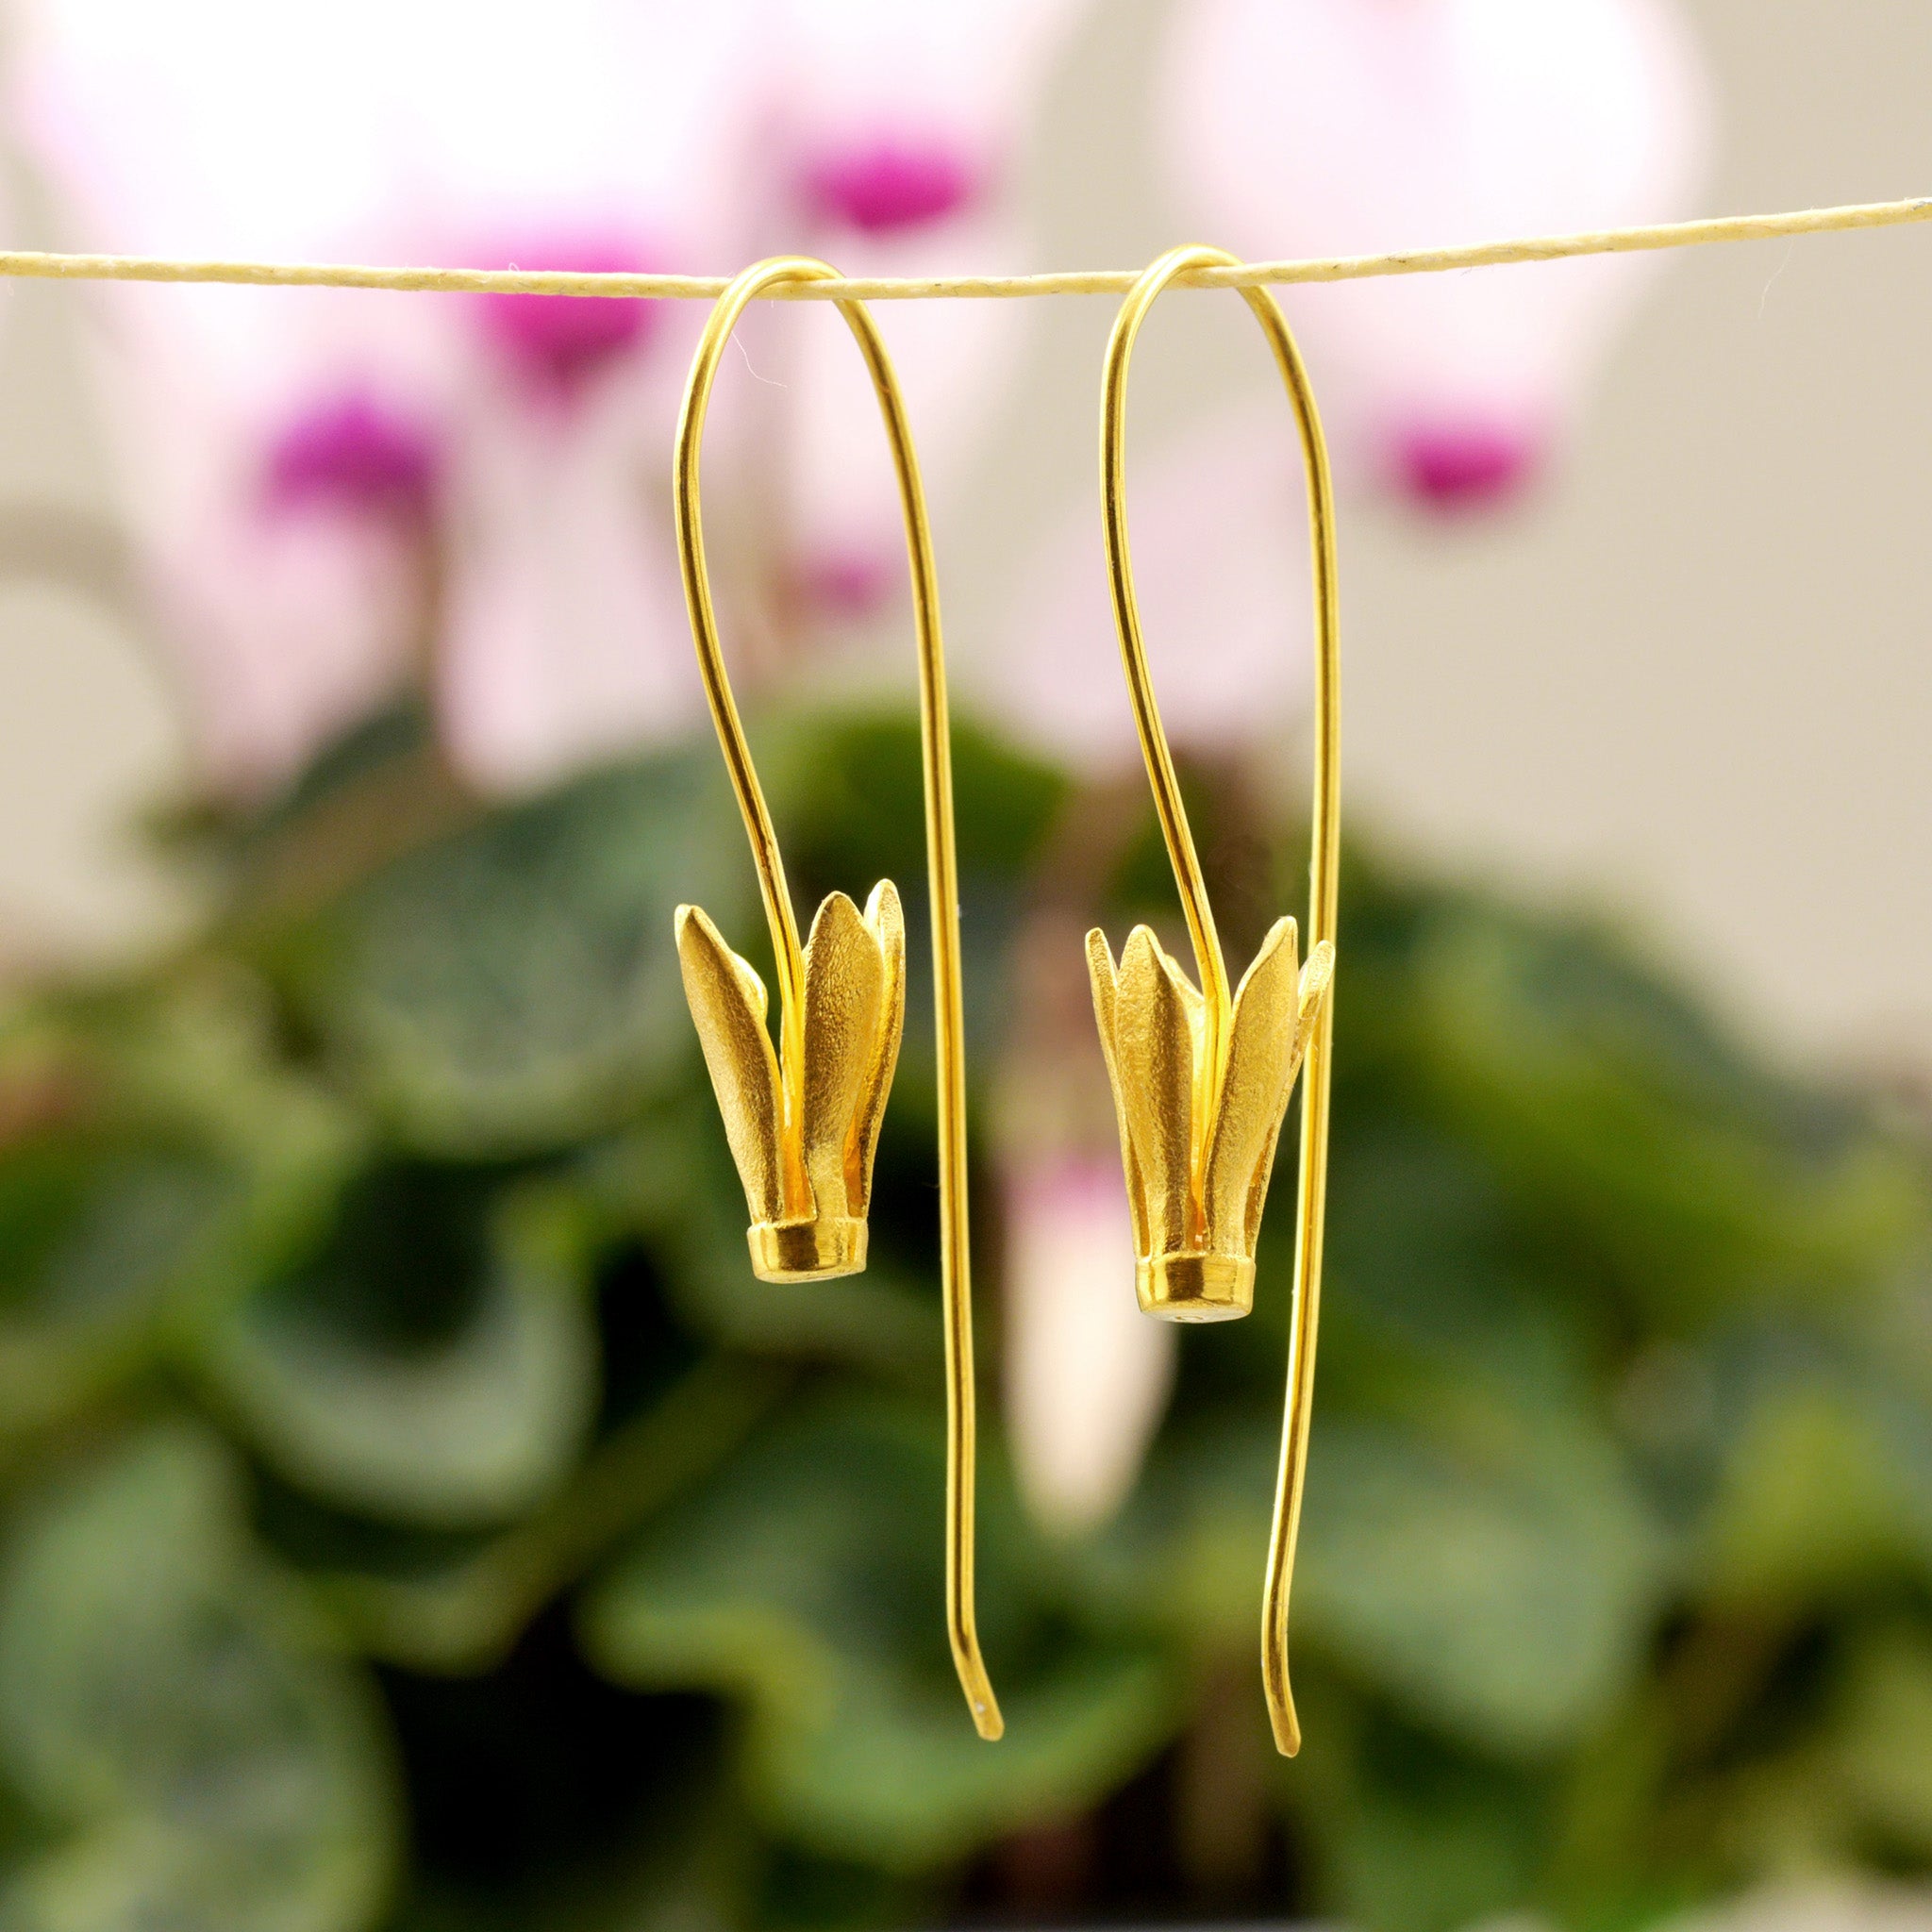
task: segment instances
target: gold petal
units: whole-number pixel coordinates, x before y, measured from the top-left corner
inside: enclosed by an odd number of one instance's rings
[[[1335,947],[1325,940],[1317,946],[1303,969],[1300,978],[1295,1058],[1298,1067],[1321,1018],[1322,1010],[1331,995],[1336,960]]]
[[[859,1209],[849,1194],[847,1154],[880,1039],[887,974],[877,940],[848,895],[834,891],[820,907],[805,949],[804,1088],[801,1118],[804,1162],[818,1216],[856,1215]]]
[[[1190,1224],[1192,1105],[1200,1035],[1201,1000],[1171,958],[1159,946],[1152,931],[1144,925],[1134,929],[1124,951],[1119,980],[1115,1047],[1123,1111],[1144,1189],[1152,1253],[1169,1252],[1189,1245],[1193,1232]]]
[[[1234,1002],[1226,1069],[1220,1102],[1209,1134],[1204,1191],[1210,1232],[1216,1251],[1253,1252],[1281,1124],[1306,1041],[1300,1027],[1296,921],[1285,917],[1274,925],[1243,978]]]
[[[1096,927],[1087,934],[1086,945],[1098,1030],[1116,1108],[1136,1255],[1144,1257],[1150,1254],[1148,1218],[1143,1184],[1130,1136],[1116,1054],[1118,986],[1113,959],[1104,933]]]
[[[883,879],[874,886],[863,919],[879,951],[885,974],[879,1028],[859,1096],[846,1153],[846,1192],[851,1214],[860,1217],[867,1213],[876,1143],[901,1046],[905,1010],[905,931],[902,907],[894,885]]]
[[[675,914],[675,930],[685,989],[753,1222],[776,1220],[781,1213],[782,1185],[778,1150],[779,1078],[776,1058],[766,1025],[767,993],[757,973],[728,947],[707,914],[695,907],[679,906]]]

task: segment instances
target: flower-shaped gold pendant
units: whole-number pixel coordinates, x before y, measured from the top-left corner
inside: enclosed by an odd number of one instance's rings
[[[1174,1321],[1212,1322],[1245,1316],[1253,1306],[1256,1241],[1275,1149],[1289,1097],[1333,980],[1334,949],[1324,942],[1298,972],[1296,922],[1286,917],[1274,925],[1241,984],[1224,1024],[1213,1028],[1204,997],[1144,924],[1130,934],[1117,971],[1104,932],[1090,931],[1087,946],[1098,1025],[1116,1101],[1137,1255],[1136,1289],[1143,1311]]]
[[[769,1036],[767,989],[752,966],[729,948],[702,908],[681,905],[675,916],[684,985],[752,1217],[748,1238],[754,1272],[767,1281],[799,1281],[854,1274],[865,1267],[869,1196],[877,1135],[900,1049],[905,1008],[905,932],[899,896],[890,880],[875,885],[862,915],[847,895],[835,891],[819,908],[805,949],[803,1013],[786,1017],[779,1052]]]

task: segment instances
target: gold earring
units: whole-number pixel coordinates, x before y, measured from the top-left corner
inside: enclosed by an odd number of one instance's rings
[[[1096,1014],[1116,1102],[1136,1241],[1138,1298],[1146,1313],[1173,1321],[1209,1322],[1243,1317],[1253,1307],[1255,1243],[1278,1135],[1296,1074],[1306,1058],[1295,1278],[1285,1420],[1265,1585],[1261,1646],[1264,1685],[1274,1740],[1288,1757],[1301,1748],[1287,1664],[1288,1605],[1308,1437],[1325,1203],[1339,842],[1339,649],[1332,489],[1322,425],[1299,351],[1274,298],[1259,287],[1241,291],[1269,339],[1301,428],[1309,499],[1315,605],[1315,727],[1309,961],[1297,973],[1295,921],[1277,921],[1231,1000],[1221,947],[1148,671],[1131,571],[1124,488],[1125,382],[1132,347],[1146,312],[1174,279],[1201,267],[1240,265],[1237,258],[1210,246],[1181,246],[1151,264],[1125,299],[1108,345],[1103,390],[1102,494],[1110,578],[1123,660],[1155,801],[1181,897],[1202,984],[1198,991],[1144,925],[1129,936],[1118,971],[1103,932],[1087,937]]]
[[[700,515],[700,454],[708,404],[720,359],[741,311],[759,294],[781,284],[837,277],[825,262],[787,256],[758,263],[736,277],[716,302],[692,361],[676,434],[674,472],[675,525],[688,610],[710,709],[753,849],[780,981],[779,1052],[773,1054],[764,984],[697,908],[678,907],[675,924],[687,993],[753,1218],[749,1239],[755,1273],[772,1282],[824,1278],[863,1269],[873,1155],[899,1049],[904,1006],[904,925],[892,883],[875,885],[863,916],[842,892],[826,898],[801,950],[779,850],[723,662],[706,564]],[[974,1574],[976,1433],[966,1192],[965,1086],[959,928],[947,698],[935,565],[919,469],[897,381],[874,322],[858,301],[838,302],[871,374],[896,467],[910,564],[919,661],[924,786],[937,1033],[942,1307],[948,1391],[946,1579],[948,1636],[957,1671],[979,1735],[995,1740],[1004,1729],[976,1637]]]

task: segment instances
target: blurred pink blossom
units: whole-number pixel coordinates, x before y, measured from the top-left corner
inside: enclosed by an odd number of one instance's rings
[[[128,521],[209,778],[223,790],[259,791],[296,768],[318,744],[382,702],[405,677],[424,644],[433,534],[445,506],[452,441],[444,359],[425,308],[404,299],[386,312],[341,291],[119,288],[106,301],[96,358],[103,408]],[[255,296],[272,312],[275,327],[263,329],[246,309]]]
[[[974,172],[973,157],[939,138],[919,143],[889,133],[871,143],[805,157],[798,185],[804,203],[827,220],[866,235],[891,235],[940,222],[969,208],[986,184]]]
[[[854,275],[923,275],[985,262],[1018,263],[1028,244],[1016,196],[1024,140],[1054,64],[1090,0],[775,0],[769,111],[776,167],[771,231],[783,244],[824,256]],[[785,513],[794,553],[785,573],[788,585],[828,619],[866,616],[905,582],[896,487],[863,366],[837,316],[815,309],[784,317],[785,351],[763,351],[784,373]],[[989,402],[1016,363],[1032,320],[1017,304],[881,304],[874,309],[901,380],[928,486],[941,491],[962,469],[989,422]]]
[[[1013,1170],[1004,1193],[1007,1223],[1004,1369],[1007,1416],[1022,1491],[1037,1520],[1055,1532],[1074,1533],[1099,1525],[1114,1514],[1130,1491],[1167,1403],[1174,1370],[1175,1330],[1141,1313],[1133,1289],[1135,1250],[1118,1158],[1064,1157]]]
[[[434,510],[441,455],[432,427],[369,393],[351,391],[323,401],[290,423],[266,453],[262,479],[263,507],[272,513],[297,514],[322,505],[390,515],[406,522],[426,519]]]
[[[1312,595],[1301,450],[1288,401],[1279,394],[1225,413],[1143,455],[1129,431],[1128,530],[1142,633],[1165,730],[1175,746],[1201,751],[1265,742],[1291,724],[1309,690]],[[1005,628],[960,668],[974,699],[1039,748],[1096,774],[1136,766],[1141,757],[1121,661],[1097,504],[1089,498],[1048,533]]]
[[[448,552],[451,566],[431,690],[460,768],[490,790],[513,792],[534,789],[575,765],[659,740],[704,715],[666,508],[671,428],[662,405],[648,393],[656,373],[641,363],[611,370],[595,407],[486,410],[473,423],[453,492]],[[639,425],[657,428],[655,439],[639,436]]]
[[[442,728],[460,766],[486,785],[534,785],[594,755],[687,726],[701,706],[665,544],[667,448],[691,318],[634,303],[245,290],[108,290],[100,354],[129,509],[216,785],[264,790],[433,658]],[[220,0],[32,0],[15,75],[26,142],[91,243],[130,252],[588,266],[734,266],[743,237],[741,73],[755,19],[748,6],[691,9],[666,0],[553,0],[535,34],[468,32],[438,0],[341,0],[321,31],[312,13]]]
[[[1007,190],[1047,72],[1090,0],[770,0],[766,8],[775,59],[773,110],[800,199],[837,204],[823,210],[866,231],[926,224],[959,211],[967,200]]]
[[[564,405],[572,404],[598,373],[645,344],[663,322],[662,304],[534,294],[492,294],[477,298],[484,331],[536,388]],[[575,237],[537,236],[522,246],[500,247],[488,253],[489,261],[591,273],[669,272],[676,264],[656,258],[658,252],[614,233]]]
[[[1683,211],[1702,175],[1710,116],[1703,67],[1671,0],[1191,0],[1174,9],[1160,118],[1189,226],[1250,258],[1324,256],[1666,220]],[[1423,503],[1453,507],[1498,497],[1531,475],[1570,425],[1595,369],[1656,263],[1625,258],[1374,280],[1285,291],[1340,441],[1381,480]]]
[[[897,483],[866,367],[836,309],[815,304],[770,319],[787,337],[777,358],[786,388],[771,399],[779,412],[783,525],[791,548],[784,571],[787,589],[805,597],[813,615],[831,621],[865,618],[906,591],[907,569]],[[990,422],[991,408],[1023,353],[1030,322],[1019,304],[894,302],[874,308],[905,399],[929,501],[960,477]],[[811,245],[851,275],[920,275],[955,267],[960,260],[1015,260],[1024,242],[1010,218],[974,216],[890,238],[859,233],[814,235]]]

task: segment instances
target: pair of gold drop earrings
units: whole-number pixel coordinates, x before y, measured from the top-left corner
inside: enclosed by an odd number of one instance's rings
[[[1241,291],[1269,340],[1299,424],[1309,499],[1315,609],[1314,761],[1309,960],[1298,965],[1296,922],[1279,919],[1233,994],[1146,663],[1131,571],[1124,492],[1125,383],[1133,343],[1146,313],[1168,284],[1196,268],[1239,265],[1220,249],[1190,245],[1161,256],[1128,293],[1108,344],[1103,390],[1102,491],[1112,597],[1135,720],[1198,967],[1198,991],[1145,925],[1135,928],[1117,965],[1102,931],[1086,941],[1096,1015],[1116,1104],[1136,1250],[1136,1295],[1147,1315],[1183,1323],[1237,1319],[1252,1309],[1257,1234],[1279,1132],[1296,1074],[1306,1061],[1293,1305],[1285,1420],[1265,1582],[1261,1649],[1264,1685],[1276,1745],[1292,1756],[1301,1743],[1287,1673],[1288,1601],[1307,1443],[1324,1216],[1339,841],[1339,653],[1331,480],[1321,423],[1300,354],[1275,300],[1259,287]],[[875,884],[863,912],[841,891],[823,902],[802,948],[780,855],[722,658],[700,526],[700,452],[708,406],[722,354],[745,307],[780,284],[837,278],[827,263],[786,256],[749,267],[718,298],[693,359],[677,430],[674,475],[676,530],[687,602],[705,688],[757,864],[780,982],[776,1051],[767,1025],[767,989],[700,908],[680,906],[675,919],[684,983],[748,1203],[752,1269],[763,1280],[790,1283],[852,1274],[864,1268],[873,1158],[903,1029],[905,925],[892,883]],[[974,1611],[975,1405],[970,1293],[960,953],[947,700],[934,557],[917,461],[899,388],[874,322],[859,301],[838,302],[871,372],[896,469],[910,564],[917,644],[937,1040],[942,1301],[948,1396],[946,1599],[951,1653],[979,1735],[997,1740],[1004,1725],[979,1650]]]

